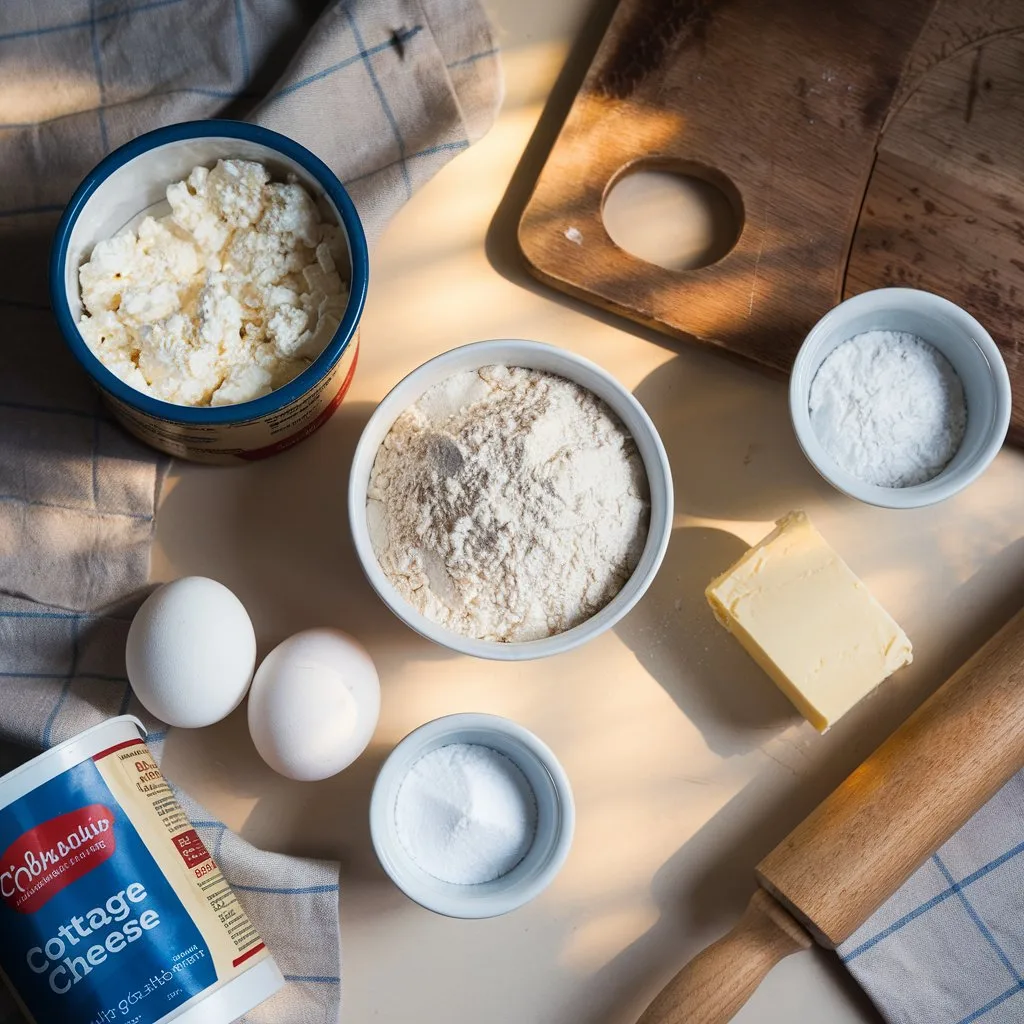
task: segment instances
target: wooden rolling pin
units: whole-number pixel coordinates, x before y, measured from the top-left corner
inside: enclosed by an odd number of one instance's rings
[[[841,944],[1006,782],[1024,763],[1024,614],[1023,610],[936,692],[912,716],[755,868],[760,887],[734,928],[683,968],[648,1007],[638,1024],[725,1024],[741,1008],[769,971],[781,958],[811,945],[812,939],[829,949]]]

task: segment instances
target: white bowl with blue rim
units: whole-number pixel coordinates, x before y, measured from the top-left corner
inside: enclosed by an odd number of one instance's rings
[[[228,120],[205,120],[171,125],[146,133],[112,152],[87,175],[66,207],[56,231],[50,256],[50,292],[52,309],[71,352],[102,393],[117,418],[132,433],[164,452],[196,461],[228,463],[266,457],[300,442],[325,422],[340,404],[354,373],[358,348],[357,328],[365,302],[368,282],[368,255],[364,229],[351,198],[332,170],[310,151],[288,137],[254,124]],[[339,326],[318,357],[301,374],[268,395],[247,402],[217,407],[191,407],[161,401],[131,387],[106,368],[88,347],[76,325],[83,312],[79,284],[79,268],[89,257],[95,244],[134,227],[147,215],[160,217],[169,212],[165,196],[167,185],[185,178],[194,167],[230,158],[258,161],[266,166],[274,180],[297,180],[311,194],[325,220],[338,224],[344,232],[348,253],[349,298]]]
[[[542,893],[560,872],[571,847],[575,824],[575,804],[568,777],[552,750],[533,733],[512,720],[491,714],[463,713],[438,718],[414,730],[397,745],[385,761],[374,784],[370,808],[371,839],[379,862],[394,883],[411,899],[428,910],[453,918],[478,919],[502,915],[524,905]],[[507,757],[524,775],[536,800],[536,823],[531,843],[520,861],[508,872],[492,880],[474,884],[457,884],[433,877],[416,862],[400,838],[396,812],[399,791],[411,768],[423,757],[436,749],[455,744],[483,745]]]

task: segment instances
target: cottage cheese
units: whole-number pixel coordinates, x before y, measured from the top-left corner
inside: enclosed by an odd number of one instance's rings
[[[212,170],[201,166],[166,189],[171,215],[144,219],[137,229],[98,243],[79,273],[84,314],[78,327],[91,350],[112,373],[141,392],[163,401],[190,406],[218,406],[245,402],[267,394],[291,380],[310,364],[333,336],[348,300],[348,290],[337,269],[346,247],[340,227],[322,222],[313,200],[300,184],[272,182],[266,167],[253,161],[221,160]]]

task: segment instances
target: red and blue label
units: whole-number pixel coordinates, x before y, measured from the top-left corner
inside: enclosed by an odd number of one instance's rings
[[[90,759],[48,781],[0,811],[0,966],[38,1024],[153,1024],[217,982],[216,971],[203,936],[94,764]]]

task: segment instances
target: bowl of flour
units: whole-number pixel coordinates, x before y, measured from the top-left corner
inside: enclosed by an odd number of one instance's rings
[[[68,345],[124,426],[142,440],[172,455],[197,461],[229,463],[270,456],[304,439],[327,420],[343,398],[355,369],[358,341],[356,331],[365,299],[368,272],[365,236],[357,213],[342,184],[323,162],[289,138],[247,122],[212,120],[176,124],[142,135],[111,153],[86,177],[64,211],[51,248],[50,287],[53,310]]]
[[[800,349],[790,381],[790,410],[797,438],[806,456],[823,478],[847,495],[878,507],[913,508],[941,502],[969,485],[991,463],[1005,439],[1010,419],[1011,395],[1007,369],[993,338],[973,316],[948,300],[928,292],[905,288],[884,288],[860,294],[838,305],[814,326]]]
[[[532,341],[496,340],[462,346],[430,360],[403,379],[378,405],[357,446],[349,482],[348,507],[355,548],[368,580],[391,610],[421,635],[455,651],[494,660],[522,660],[549,656],[574,648],[610,628],[635,605],[651,583],[661,563],[671,533],[673,501],[671,474],[662,441],[648,415],[630,392],[599,366],[570,352]]]

